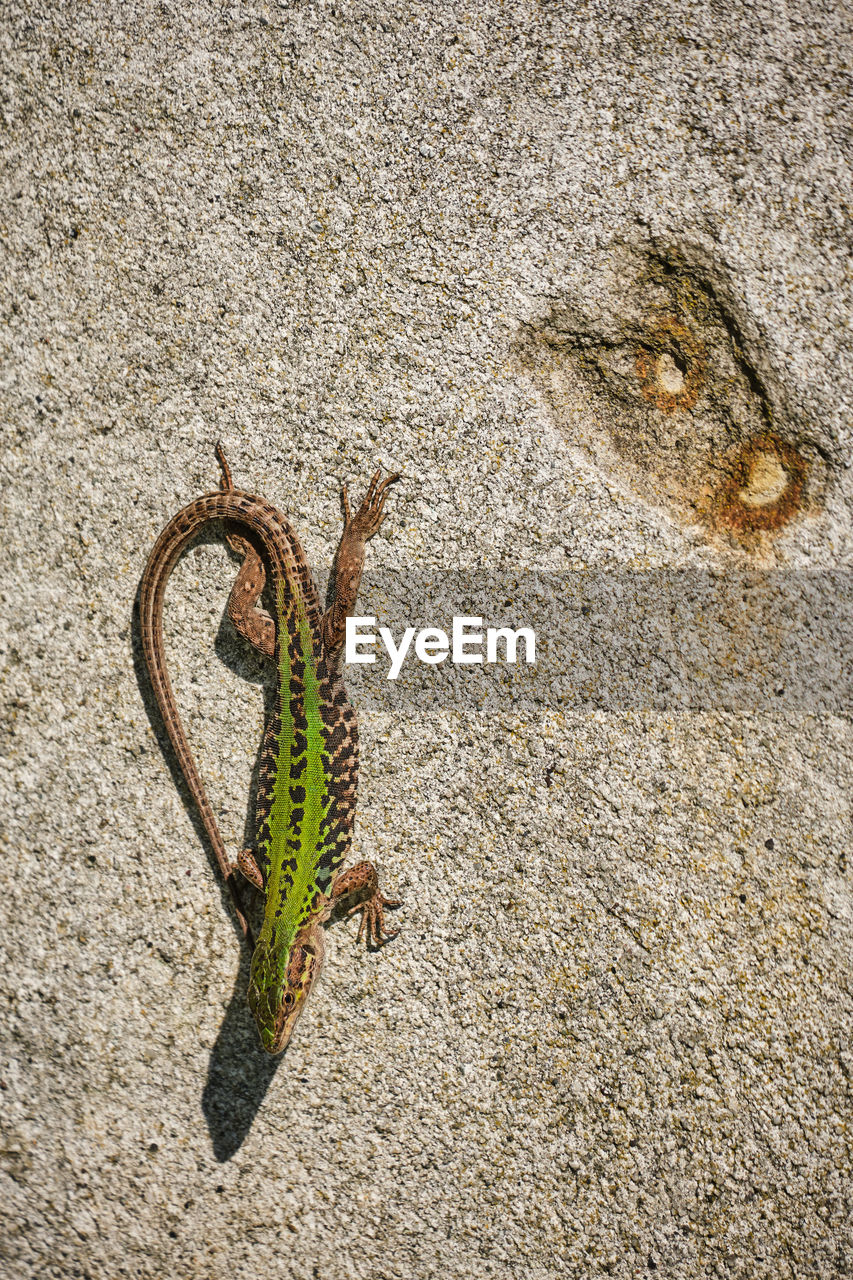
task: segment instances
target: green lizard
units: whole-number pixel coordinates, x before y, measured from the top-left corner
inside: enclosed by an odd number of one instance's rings
[[[253,952],[248,998],[265,1049],[274,1055],[285,1048],[324,960],[323,925],[339,903],[362,913],[358,941],[365,931],[376,946],[393,935],[385,930],[383,908],[400,904],[381,895],[375,869],[367,861],[338,873],[350,846],[354,820],[358,766],[358,724],[339,673],[347,618],[354,609],[368,541],[382,524],[388,487],[400,477],[373,475],[365,500],[353,516],[345,487],[342,493],[346,521],[335,561],[333,605],[322,615],[318,594],[300,542],[288,520],[264,499],[236,489],[220,445],[216,448],[222,474],[220,490],[201,497],[182,509],[163,530],[149,558],[140,586],[140,626],[145,659],[158,706],[188,786],[231,892],[244,933],[251,939],[234,876],[237,869],[266,896],[263,923]],[[162,619],[166,581],[181,552],[202,527],[212,521],[225,521],[227,541],[244,558],[229,598],[228,614],[237,629],[263,654],[275,658],[278,671],[277,700],[265,730],[260,762],[256,848],[242,851],[232,867],[180,720],[165,664]],[[274,619],[258,605],[269,575],[275,610]]]

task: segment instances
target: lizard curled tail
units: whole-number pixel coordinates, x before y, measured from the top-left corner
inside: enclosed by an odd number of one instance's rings
[[[263,499],[234,488],[229,469],[220,445],[215,449],[222,469],[222,489],[194,500],[178,512],[162,531],[149,557],[140,587],[139,616],[143,651],[152,687],[166,730],[223,876],[230,889],[240,926],[245,936],[252,942],[235,875],[183,726],[166,666],[163,632],[163,601],[170,574],[182,552],[203,527],[212,521],[227,520],[246,529],[262,546],[270,563],[305,579],[312,611],[319,619],[319,606],[314,585],[300,545],[291,525],[274,507]]]

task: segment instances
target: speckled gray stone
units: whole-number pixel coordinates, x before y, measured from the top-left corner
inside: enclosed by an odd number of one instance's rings
[[[851,1200],[850,630],[823,625],[811,649],[798,614],[749,612],[731,622],[731,674],[795,628],[799,689],[752,703],[668,697],[667,673],[633,659],[631,613],[611,614],[613,583],[660,570],[759,581],[830,572],[839,609],[850,607],[851,513],[848,14],[837,4],[592,3],[443,5],[92,3],[6,5],[2,27],[2,641],[0,1125],[3,1277],[181,1280],[497,1277],[835,1278],[853,1272]],[[564,662],[575,688],[416,671],[391,692],[380,663],[352,674],[364,749],[355,855],[373,858],[403,901],[400,936],[376,954],[355,946],[355,921],[329,928],[327,968],[284,1058],[265,1059],[244,1003],[248,960],[194,818],[164,756],[140,663],[132,607],[149,547],[177,507],[216,484],[214,440],[224,440],[236,480],[288,512],[322,581],[338,542],[340,483],[359,493],[376,464],[405,472],[370,554],[365,610],[383,612],[382,584],[414,574],[420,601],[467,569],[476,611],[506,622],[538,573],[567,618],[621,617],[613,639],[648,682],[597,698],[603,663],[581,648]],[[214,531],[180,562],[167,595],[167,643],[178,696],[229,850],[251,837],[250,783],[262,726],[266,669],[234,636],[223,613],[235,563]],[[689,610],[655,613],[667,651],[700,669],[705,633]],[[835,700],[803,698],[823,679]]]

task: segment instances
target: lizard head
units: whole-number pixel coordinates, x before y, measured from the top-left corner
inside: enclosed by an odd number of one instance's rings
[[[315,924],[304,927],[298,932],[291,946],[283,976],[270,964],[271,956],[269,949],[259,943],[253,956],[247,1001],[256,1021],[264,1050],[272,1054],[279,1054],[286,1047],[296,1022],[322,966],[324,955],[324,939],[322,927]]]

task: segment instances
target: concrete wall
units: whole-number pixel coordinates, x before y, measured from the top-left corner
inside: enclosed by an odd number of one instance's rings
[[[482,3],[474,5],[95,3],[7,4],[2,24],[2,647],[0,1083],[4,1277],[302,1278],[835,1277],[851,1273],[850,562],[849,174],[843,149],[850,108],[846,13],[833,3]],[[402,898],[399,938],[375,953],[355,945],[355,921],[329,927],[327,968],[284,1058],[266,1059],[245,1006],[248,958],[185,793],[176,786],[140,663],[132,606],[154,537],[181,505],[217,484],[215,440],[223,439],[237,481],[289,513],[322,582],[338,542],[340,484],[360,495],[375,465],[404,471],[370,551],[363,612],[405,621],[419,599],[425,626],[470,609],[497,625],[536,609],[547,675],[413,668],[392,689],[381,662],[353,673],[364,757],[355,848]],[[270,674],[222,616],[237,565],[215,530],[178,564],[166,602],[169,660],[190,736],[230,851],[251,840],[251,785]],[[709,642],[703,592],[731,586]]]

